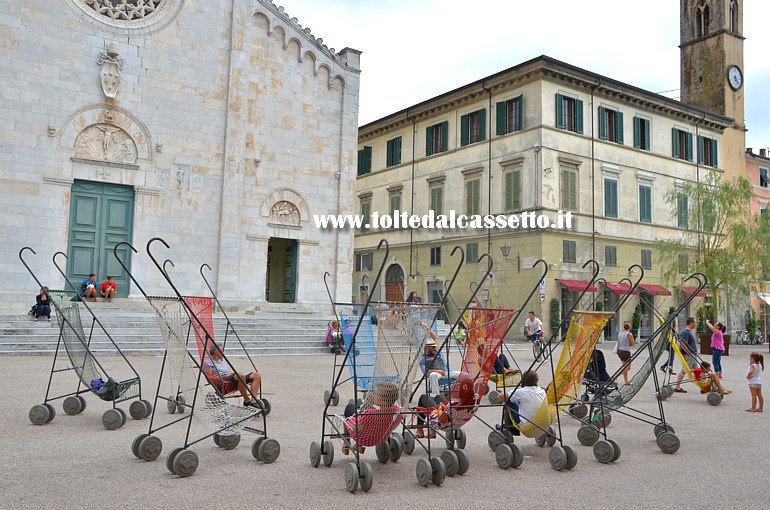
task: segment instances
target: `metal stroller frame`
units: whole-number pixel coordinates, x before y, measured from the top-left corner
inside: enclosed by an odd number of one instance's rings
[[[132,451],[136,457],[148,461],[156,461],[162,450],[162,442],[154,433],[183,421],[187,421],[184,446],[173,449],[166,459],[166,467],[172,473],[182,477],[192,476],[199,466],[198,455],[188,448],[212,436],[216,445],[228,450],[233,449],[240,443],[240,434],[231,430],[250,420],[261,418],[261,427],[245,425],[241,428],[259,435],[250,448],[255,459],[268,463],[274,462],[280,454],[280,445],[275,439],[267,438],[266,412],[260,408],[228,420],[225,425],[210,433],[191,440],[191,428],[202,383],[208,380],[203,367],[203,361],[197,355],[190,352],[187,348],[194,321],[198,329],[205,335],[204,352],[209,352],[209,345],[214,345],[214,338],[207,330],[170,278],[165,266],[169,259],[161,266],[150,250],[151,246],[154,242],[161,242],[166,248],[171,248],[163,239],[156,237],[149,240],[146,246],[147,254],[174,292],[176,298],[165,298],[181,305],[190,321],[185,341],[185,351],[196,373],[196,383],[191,403],[172,397],[167,398],[161,395],[161,387],[168,357],[168,350],[164,351],[155,399],[155,410],[159,399],[177,407],[177,411],[182,413],[189,408],[190,413],[158,427],[154,427],[156,415],[153,411],[147,434],[138,435],[132,442]],[[153,303],[153,298],[147,294],[128,269],[117,256],[118,246],[125,245],[135,253],[139,253],[130,243],[122,242],[115,246],[114,251],[117,259],[139,290],[155,310],[160,319],[160,312]],[[223,359],[233,372],[237,372],[234,367],[222,352]],[[256,400],[257,396],[253,394],[249,386],[245,385],[251,397]],[[224,400],[217,390],[215,398]],[[213,395],[206,395],[204,400],[208,401]]]
[[[29,412],[29,420],[35,425],[41,425],[51,422],[56,414],[54,407],[48,402],[63,399],[63,411],[69,415],[76,415],[85,410],[87,402],[82,394],[92,393],[101,399],[112,402],[112,407],[102,415],[102,425],[109,430],[116,430],[126,423],[126,413],[115,404],[137,398],[129,407],[129,412],[133,419],[139,420],[151,414],[152,406],[148,401],[141,398],[141,380],[138,373],[101,322],[96,316],[86,302],[81,301],[92,318],[90,328],[87,336],[82,326],[78,304],[80,294],[56,261],[58,254],[66,258],[66,254],[57,251],[52,258],[53,264],[62,275],[67,285],[72,288],[71,292],[64,290],[64,298],[71,294],[78,299],[70,307],[72,314],[49,294],[49,299],[55,309],[59,328],[56,348],[47,385],[44,403],[33,406]],[[132,372],[135,377],[119,382],[113,380],[91,350],[90,345],[96,325],[103,332]],[[51,397],[51,387],[54,374],[73,370],[77,373],[78,383],[76,391]],[[88,386],[83,379],[86,367],[95,375],[102,375],[107,378],[106,385],[107,391],[102,394]],[[38,278],[24,259],[25,250],[37,254],[31,247],[24,247],[19,252],[20,260],[40,288],[44,287]],[[63,342],[71,365],[57,370],[56,365]],[[66,338],[72,334],[77,338],[77,349],[83,353],[71,353],[75,346],[69,347]]]
[[[671,330],[676,317],[707,284],[706,277],[701,273],[695,273],[683,281],[695,280],[699,283],[697,289],[666,319],[653,307],[651,307],[662,323],[637,349],[605,383],[597,385],[594,396],[589,402],[592,417],[595,413],[601,417],[594,426],[588,421],[578,430],[578,440],[584,445],[589,446],[593,445],[594,456],[601,463],[615,462],[620,456],[621,451],[617,442],[608,438],[606,429],[610,422],[609,410],[654,426],[657,444],[662,453],[673,454],[680,448],[680,439],[674,434],[674,429],[666,420],[662,402],[667,398],[664,387],[659,383],[657,371],[657,362],[666,349],[660,348],[659,352],[655,352],[653,344],[661,335],[668,335],[671,342]],[[655,394],[658,406],[658,416],[627,406],[628,402],[623,402],[622,389],[610,387],[631,363],[635,361],[645,350],[650,355],[646,362],[650,364],[650,370],[655,388]],[[599,440],[600,433],[604,439]]]

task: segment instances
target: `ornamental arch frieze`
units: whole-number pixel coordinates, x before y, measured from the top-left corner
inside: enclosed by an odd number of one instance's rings
[[[282,225],[297,228],[301,228],[303,224],[309,221],[310,213],[307,204],[300,194],[288,188],[281,188],[273,191],[264,199],[260,207],[260,213],[262,217],[267,218],[269,224]]]

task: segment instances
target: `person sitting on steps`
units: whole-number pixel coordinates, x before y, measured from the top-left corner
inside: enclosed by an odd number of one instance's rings
[[[114,282],[113,276],[107,276],[107,280],[101,283],[100,290],[101,295],[105,298],[107,302],[111,302],[113,296],[115,296],[116,290],[116,282]]]
[[[86,300],[89,298],[93,298],[93,301],[97,301],[97,291],[95,286],[96,274],[91,273],[88,278],[83,280],[81,287],[81,293],[84,300]]]

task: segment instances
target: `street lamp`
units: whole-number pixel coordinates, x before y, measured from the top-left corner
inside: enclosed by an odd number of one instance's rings
[[[508,246],[507,243],[500,247],[502,256],[507,261],[511,251],[511,246]],[[516,257],[517,259],[517,265],[516,263],[517,270],[520,274],[521,268],[521,261],[520,254],[517,253]],[[514,262],[510,261],[512,264]]]

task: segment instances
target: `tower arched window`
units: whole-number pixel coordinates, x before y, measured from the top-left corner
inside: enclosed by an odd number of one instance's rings
[[[708,35],[709,28],[710,14],[710,10],[709,6],[702,2],[696,9],[695,18],[696,16],[696,37],[702,37]]]
[[[730,32],[737,34],[738,32],[738,2],[735,0],[731,0],[729,9],[730,11]]]

